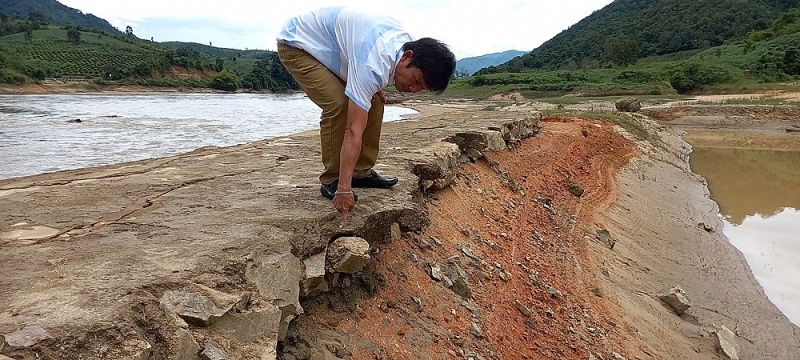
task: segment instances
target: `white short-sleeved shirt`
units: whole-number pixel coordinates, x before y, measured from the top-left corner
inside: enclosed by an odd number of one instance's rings
[[[370,108],[372,96],[386,86],[394,83],[394,72],[402,54],[402,46],[413,39],[401,26],[399,22],[389,17],[366,13],[344,7],[326,7],[290,19],[283,27],[276,40],[306,51],[346,82],[345,94],[356,104],[367,112]]]

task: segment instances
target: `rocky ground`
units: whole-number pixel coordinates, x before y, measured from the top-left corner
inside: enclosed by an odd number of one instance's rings
[[[0,335],[0,359],[214,359],[451,359],[721,359],[733,348],[719,345],[724,325],[741,359],[793,359],[800,350],[800,332],[767,300],[739,252],[726,241],[703,180],[688,169],[690,146],[677,135],[710,128],[703,116],[730,116],[732,110],[717,107],[710,115],[690,106],[649,109],[631,118],[658,135],[657,141],[645,142],[608,123],[588,119],[539,117],[533,105],[515,104],[513,111],[485,111],[486,104],[464,102],[452,104],[408,103],[422,111],[422,117],[385,125],[379,173],[396,174],[402,181],[392,190],[357,189],[360,199],[346,229],[337,230],[338,214],[318,192],[318,138],[313,132],[228,148],[205,148],[175,157],[0,181]],[[692,305],[680,315],[659,298],[679,284]],[[794,134],[775,127],[750,133],[750,137]],[[787,115],[780,127],[800,125],[798,118]],[[760,114],[748,123],[746,113],[740,125],[760,127]],[[355,238],[351,247],[338,243]],[[359,250],[359,238],[369,246]]]

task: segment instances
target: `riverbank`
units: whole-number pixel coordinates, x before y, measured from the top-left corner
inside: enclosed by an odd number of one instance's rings
[[[517,106],[515,111],[485,111],[482,104],[435,105],[412,103],[423,114],[418,118],[384,125],[383,151],[378,172],[397,175],[401,181],[393,190],[359,190],[360,200],[344,232],[336,229],[337,213],[318,193],[318,139],[315,131],[228,148],[206,148],[173,157],[0,181],[0,255],[3,259],[0,300],[0,331],[7,343],[0,352],[15,359],[52,358],[112,358],[163,359],[205,348],[211,340],[233,358],[309,358],[313,354],[352,358],[498,358],[612,358],[615,352],[629,359],[723,359],[711,330],[723,325],[735,331],[741,359],[791,359],[800,347],[797,330],[765,297],[742,257],[721,234],[719,221],[702,179],[691,173],[686,162],[690,149],[673,130],[638,115],[634,119],[661,136],[658,146],[621,133],[610,123],[575,118],[545,118],[537,135],[510,143],[511,147],[483,153],[475,162],[462,163],[459,176],[437,175],[453,182],[439,190],[429,182],[419,180],[423,164],[450,164],[460,150],[439,140],[469,131],[484,131],[531,119],[533,109]],[[374,245],[367,270],[331,283],[331,291],[299,300],[297,282],[332,238],[356,234]],[[244,325],[233,329],[217,324],[182,323],[163,310],[163,297],[171,292],[209,288],[246,300],[235,314]],[[433,278],[433,270],[457,254],[472,297],[466,300]],[[273,307],[303,309],[289,319],[287,339],[275,348],[280,331],[263,330]],[[693,306],[679,317],[656,298],[675,284],[684,287]],[[37,330],[29,344],[8,340],[22,328]],[[288,286],[264,287],[264,274],[276,274],[269,282]]]
[[[161,87],[130,85],[114,85],[80,82],[72,83],[55,82],[51,83],[29,84],[20,85],[0,84],[0,95],[35,95],[58,94],[126,94],[151,93],[227,93],[223,91],[207,88],[187,88]]]

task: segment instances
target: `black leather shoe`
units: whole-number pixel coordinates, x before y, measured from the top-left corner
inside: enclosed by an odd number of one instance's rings
[[[370,176],[362,178],[353,178],[351,186],[355,188],[378,188],[387,189],[393,186],[398,183],[398,179],[395,177],[383,177],[373,170],[371,170]]]
[[[321,194],[326,198],[332,201],[335,196],[335,193],[338,187],[338,180],[335,180],[334,182],[328,185],[321,185],[320,190]],[[354,197],[354,201],[357,202],[358,200],[358,196],[357,196],[354,191],[353,195]]]

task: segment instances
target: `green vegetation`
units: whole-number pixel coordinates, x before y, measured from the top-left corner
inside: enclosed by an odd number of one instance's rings
[[[735,93],[770,88],[796,89],[800,73],[800,0],[694,0],[617,0],[571,27],[531,52],[501,65],[483,68],[473,76],[455,79],[444,95],[451,97],[483,98],[500,93],[519,92],[527,98],[559,98],[567,94],[582,98],[631,95],[639,97],[676,96],[710,91]],[[272,51],[225,49],[202,44],[177,42],[157,43],[137,38],[131,28],[112,32],[72,25],[57,27],[48,25],[54,12],[28,8],[28,20],[0,14],[0,82],[13,83],[39,82],[47,78],[80,78],[102,83],[110,82],[171,87],[209,87],[227,91],[242,89],[280,91],[300,89]],[[54,0],[24,0],[14,4],[49,3]]]
[[[5,0],[0,2],[0,12],[8,16],[29,20],[35,22],[63,26],[69,25],[87,28],[96,28],[111,33],[119,33],[120,31],[112,26],[105,20],[97,17],[91,14],[85,14],[78,10],[66,6],[54,0]],[[0,36],[4,35],[0,32]]]
[[[69,26],[59,27],[13,18],[3,15],[0,19],[0,30],[6,36],[0,36],[0,82],[21,84],[43,81],[48,78],[88,80],[103,84],[111,82],[149,86],[176,87],[209,87],[226,91],[234,91],[240,89],[282,91],[300,88],[277,59],[276,53],[268,51],[244,51],[209,47],[197,44],[170,43],[168,46],[137,38],[130,29],[125,33],[110,33],[103,30]],[[225,56],[224,58],[211,56],[210,53]]]
[[[737,39],[742,40],[751,32],[766,29],[782,12],[800,6],[800,0],[767,0],[753,1],[731,0],[617,0],[569,28],[529,53],[500,66],[482,70],[482,73],[564,69],[569,70],[602,68],[611,65],[624,65],[635,59],[708,49]]]
[[[655,95],[684,94],[713,89],[719,92],[739,92],[762,88],[769,83],[789,83],[800,79],[800,31],[772,39],[755,42],[733,42],[703,50],[643,58],[630,65],[614,65],[590,69],[530,70],[523,72],[507,72],[497,73],[485,68],[472,77],[454,80],[447,92],[449,96],[459,97],[480,96],[515,91],[532,98],[553,97],[569,93],[584,96]]]

